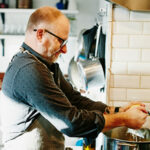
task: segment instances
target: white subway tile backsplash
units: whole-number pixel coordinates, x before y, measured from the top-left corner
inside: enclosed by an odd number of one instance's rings
[[[127,89],[127,100],[131,100],[142,101],[142,102],[146,101],[150,101],[150,89]]]
[[[138,35],[140,36],[136,35],[137,36],[134,35],[132,36],[130,36],[129,39],[129,47],[132,48],[150,48],[150,35]]]
[[[110,82],[110,87],[112,87],[113,89],[114,85],[114,75],[111,75],[110,77],[109,84]]]
[[[114,84],[114,88],[139,88],[140,86],[140,76],[133,76],[129,75],[131,76],[127,75],[113,75]]]
[[[128,35],[113,35],[112,38],[113,38],[112,41],[112,47],[121,48],[127,48],[129,44],[128,38],[129,40]]]
[[[111,73],[114,74],[127,74],[127,63],[119,62],[112,62],[111,67]]]
[[[112,53],[112,59],[113,61],[126,62],[136,62],[140,61],[141,53],[140,49],[131,49],[127,48],[129,49],[125,48],[113,48]]]
[[[150,63],[141,63],[141,75],[150,75]]]
[[[143,27],[143,34],[150,34],[150,22],[144,22]]]
[[[131,101],[141,101],[150,104],[150,12],[141,12],[131,11],[125,8],[117,6],[117,7],[113,8],[113,13],[112,34],[111,63],[110,68],[111,72],[109,88],[110,93],[108,103],[116,106],[119,102],[123,104],[123,103]]]
[[[129,63],[128,66],[128,74],[139,75],[140,75],[141,70],[140,72],[141,69],[140,68],[140,63]]]
[[[128,63],[128,74],[139,75],[150,75],[150,63]]]
[[[110,88],[110,100],[122,100],[122,101],[126,100],[126,89],[124,88]]]
[[[128,9],[120,7],[121,8],[118,7],[116,8],[114,8],[113,15],[113,20],[118,21],[128,21],[130,17],[130,13],[129,13]]]
[[[114,22],[113,25],[113,31],[116,35],[116,33],[119,34],[142,34],[143,27],[143,23],[141,22]]]
[[[127,105],[129,102],[127,101],[120,101],[116,100],[118,101],[109,101],[109,105],[112,106],[119,106],[119,107]]]
[[[150,88],[150,76],[141,76],[141,88]]]
[[[130,21],[150,21],[150,12],[142,12],[134,11],[130,11]]]
[[[142,49],[142,55],[141,53],[142,57],[141,55],[142,62],[150,62],[150,49]]]

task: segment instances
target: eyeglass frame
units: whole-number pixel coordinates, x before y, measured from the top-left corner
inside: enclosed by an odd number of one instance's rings
[[[65,40],[55,34],[51,32],[46,29],[45,30],[46,32],[52,35],[62,41],[61,46],[60,44],[60,48],[61,48],[67,44],[68,40]],[[32,30],[35,31],[37,31],[37,29]]]

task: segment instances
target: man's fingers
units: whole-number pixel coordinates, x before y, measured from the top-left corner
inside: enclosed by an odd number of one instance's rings
[[[148,114],[147,109],[146,111],[145,107],[141,106],[137,106],[137,109],[147,114]]]

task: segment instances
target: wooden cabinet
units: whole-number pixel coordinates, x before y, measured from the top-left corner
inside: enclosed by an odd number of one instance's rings
[[[4,77],[4,73],[0,73],[0,90],[1,90],[3,78]]]

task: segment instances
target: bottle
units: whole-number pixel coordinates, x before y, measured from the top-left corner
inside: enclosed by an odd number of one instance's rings
[[[2,3],[0,3],[0,8],[8,8],[8,2],[6,0],[2,0]]]
[[[64,7],[64,9],[68,9],[68,0],[65,0]]]
[[[57,8],[63,10],[61,9],[65,9],[64,8],[63,0],[60,0],[57,4],[56,2],[56,6]]]
[[[76,0],[69,0],[68,3],[68,10],[77,10]]]
[[[96,141],[97,140],[93,139],[89,141],[87,140],[89,139],[85,138],[83,140],[83,150],[96,150]]]

